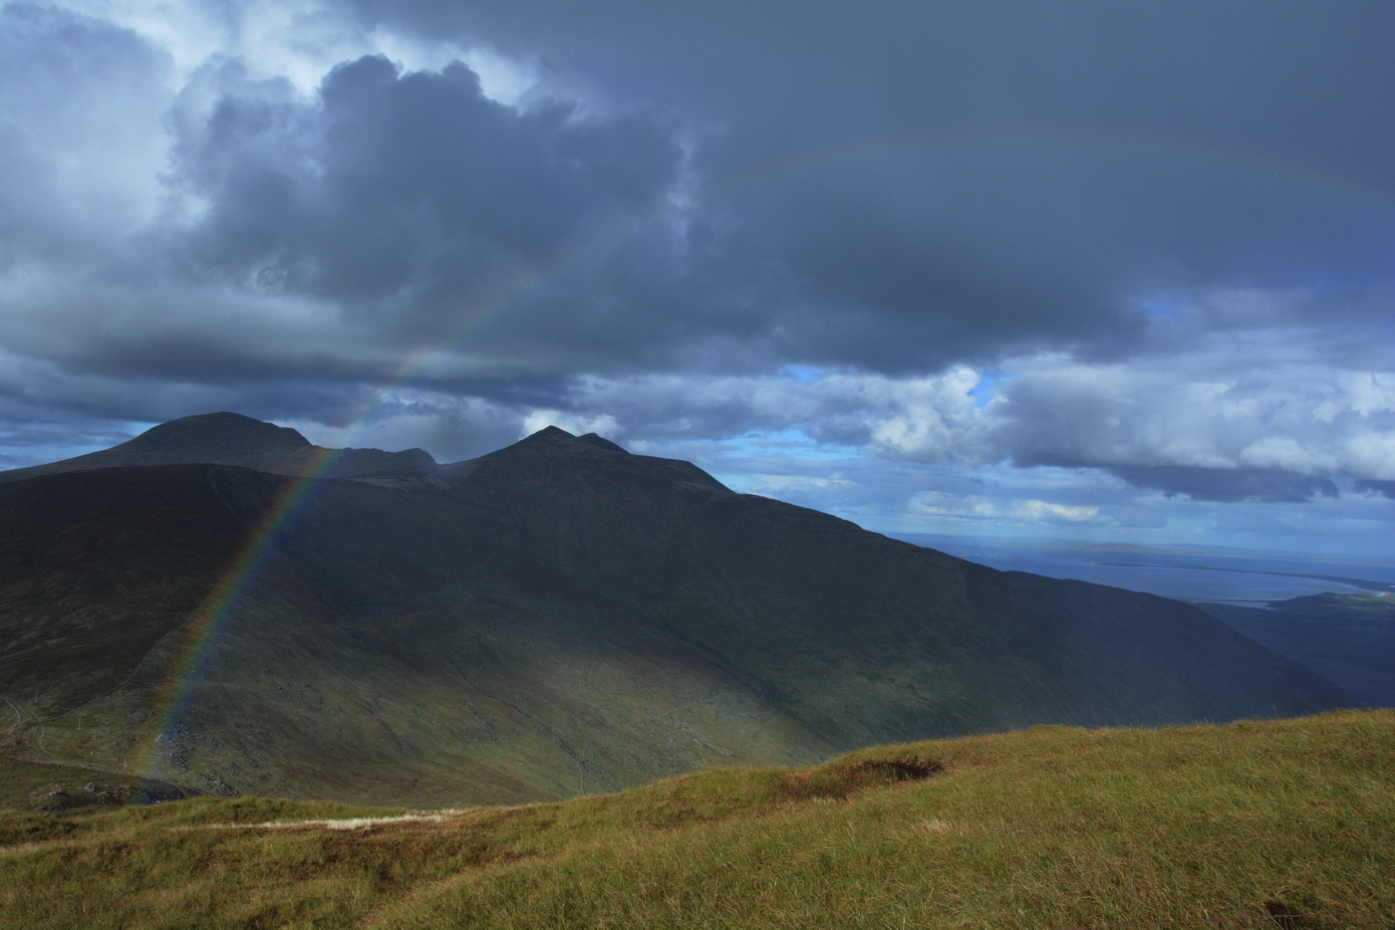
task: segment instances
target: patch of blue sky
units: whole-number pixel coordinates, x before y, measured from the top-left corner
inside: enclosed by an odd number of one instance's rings
[[[1181,298],[1170,295],[1155,295],[1140,302],[1138,306],[1140,311],[1150,320],[1164,320],[1174,318],[1181,314],[1187,307],[1187,302]]]
[[[784,499],[790,495],[778,495],[772,494],[767,490],[763,475],[715,471],[712,476],[726,487],[740,494],[753,494]]]
[[[717,440],[688,440],[672,442],[646,442],[641,446],[645,454],[662,455],[694,456],[710,461],[720,460],[734,463],[743,461],[768,463],[774,460],[794,463],[843,461],[864,456],[866,451],[861,446],[819,441],[800,428],[789,427],[776,430],[753,430],[739,435]]]
[[[1011,379],[1011,375],[999,369],[989,369],[982,373],[978,382],[968,393],[974,400],[976,407],[984,409],[994,398],[996,389],[1002,384]]]
[[[781,367],[778,372],[781,377],[801,383],[815,383],[827,377],[829,370],[815,366],[791,364]]]
[[[782,457],[810,461],[840,460],[863,455],[862,447],[857,446],[820,442],[797,427],[771,431],[753,431],[726,441],[726,445],[736,451],[743,451],[759,455],[766,455],[777,451]]]

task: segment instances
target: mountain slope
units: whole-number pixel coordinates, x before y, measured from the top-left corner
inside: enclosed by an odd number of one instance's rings
[[[1100,586],[1000,572],[874,534],[831,516],[756,496],[734,494],[688,463],[594,453],[554,428],[477,461],[453,486],[458,497],[505,508],[528,533],[519,546],[612,597],[636,603],[683,640],[700,644],[733,669],[761,682],[769,697],[823,732],[856,742],[1017,726],[1049,720],[1096,724],[1232,718],[1261,711],[1260,699],[1290,714],[1333,690],[1185,604]]]
[[[1356,700],[1369,706],[1395,707],[1395,597],[1368,594],[1342,595],[1329,593],[1269,603],[1265,609],[1225,604],[1199,604],[1202,609],[1260,643],[1307,666],[1342,687]]]
[[[620,788],[714,763],[803,763],[870,743],[1016,728],[1036,723],[1147,724],[1303,714],[1348,702],[1336,687],[1186,604],[1115,589],[994,570],[867,532],[832,516],[729,490],[690,463],[646,457],[550,428],[497,453],[431,471],[315,481],[187,676],[181,658],[195,602],[267,513],[299,491],[299,479],[212,464],[147,467],[41,476],[0,485],[0,540],[27,557],[0,566],[0,691],[18,715],[8,745],[25,765],[78,765],[210,791],[435,804],[529,800]],[[74,568],[121,584],[64,588]],[[121,501],[76,510],[63,501],[83,495]],[[54,767],[54,784],[74,780]],[[109,653],[92,644],[124,641]]]

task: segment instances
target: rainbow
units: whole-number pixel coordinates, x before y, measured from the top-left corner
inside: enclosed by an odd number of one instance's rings
[[[151,778],[156,767],[159,744],[165,732],[177,717],[202,666],[226,621],[273,551],[278,540],[308,502],[318,479],[337,456],[337,450],[324,449],[307,476],[286,478],[277,496],[252,528],[231,563],[190,618],[179,630],[174,649],[174,668],[163,682],[154,702],[155,728],[136,758],[135,772],[143,778]]]
[[[1219,170],[1288,183],[1334,200],[1395,203],[1395,193],[1302,165],[1260,158],[1250,153],[1175,137],[1027,131],[1019,130],[932,135],[918,134],[892,136],[819,150],[768,163],[701,191],[703,201],[718,201],[751,188],[845,166],[907,156],[924,157],[1011,148],[1070,155],[1147,156],[1206,165]],[[155,773],[160,740],[187,700],[193,682],[226,623],[284,535],[314,497],[314,491],[341,451],[327,448],[305,476],[287,478],[278,495],[251,530],[225,572],[180,631],[173,667],[156,696],[154,716],[156,723],[131,767],[143,778]],[[444,356],[482,322],[499,313],[567,270],[600,260],[647,227],[685,209],[682,203],[663,201],[649,211],[616,220],[548,262],[514,278],[448,328],[444,334],[411,352],[343,431],[338,444],[344,448],[388,404],[395,393],[426,373],[431,364]]]
[[[445,339],[411,354],[389,381],[376,392],[376,397],[341,433],[340,448],[323,448],[304,475],[286,477],[277,495],[250,530],[225,571],[179,632],[174,648],[173,668],[163,681],[153,703],[155,724],[137,752],[130,768],[141,778],[151,779],[156,772],[161,741],[187,701],[194,682],[224,626],[288,530],[313,499],[315,490],[351,439],[388,403],[392,393],[416,378],[436,356],[445,352],[479,321],[525,295],[556,270],[557,265],[523,276]]]

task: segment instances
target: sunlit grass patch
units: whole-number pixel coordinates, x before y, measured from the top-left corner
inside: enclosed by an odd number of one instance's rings
[[[55,817],[12,813],[0,814],[0,923],[28,927],[752,927],[1098,927],[1153,921],[1262,919],[1299,927],[1287,914],[1318,912],[1306,925],[1368,927],[1353,912],[1395,911],[1395,713],[1377,711],[1224,726],[1115,731],[1044,727],[1018,733],[866,749],[807,770],[717,768],[617,794],[552,804],[430,812],[260,799],[200,800]]]

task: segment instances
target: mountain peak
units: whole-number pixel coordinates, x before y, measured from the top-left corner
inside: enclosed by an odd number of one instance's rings
[[[606,450],[628,454],[628,451],[616,443],[600,436],[596,432],[592,432],[577,437],[579,441],[588,443],[596,447]]]
[[[437,468],[435,460],[421,448],[390,452],[374,449],[327,450],[312,444],[295,429],[279,426],[237,413],[224,411],[178,418],[156,426],[126,442],[112,448],[53,463],[0,473],[0,481],[17,481],[34,476],[104,468],[188,464],[212,464],[247,468],[274,474],[320,477],[352,477],[431,473]]]
[[[156,426],[115,448],[136,451],[160,452],[182,456],[189,454],[220,457],[277,452],[293,452],[310,448],[312,444],[295,429],[279,426],[237,413],[224,411],[178,418]]]
[[[578,436],[554,425],[550,425],[529,435],[514,445],[526,448],[545,444],[551,446],[577,448],[575,443],[583,443],[595,449],[628,454],[627,450],[615,443],[600,436],[593,432]]]
[[[531,434],[522,441],[537,440],[555,441],[576,439],[577,437],[569,432],[554,425],[549,425]]]
[[[681,486],[702,488],[706,494],[715,491],[727,496],[734,493],[692,462],[631,453],[617,444],[594,433],[577,436],[556,426],[549,425],[504,448],[477,458],[447,466],[443,474],[464,480],[492,474],[517,487],[546,488],[549,500],[553,500],[556,488],[567,486],[589,495],[603,484],[629,497],[644,485],[662,494]]]

